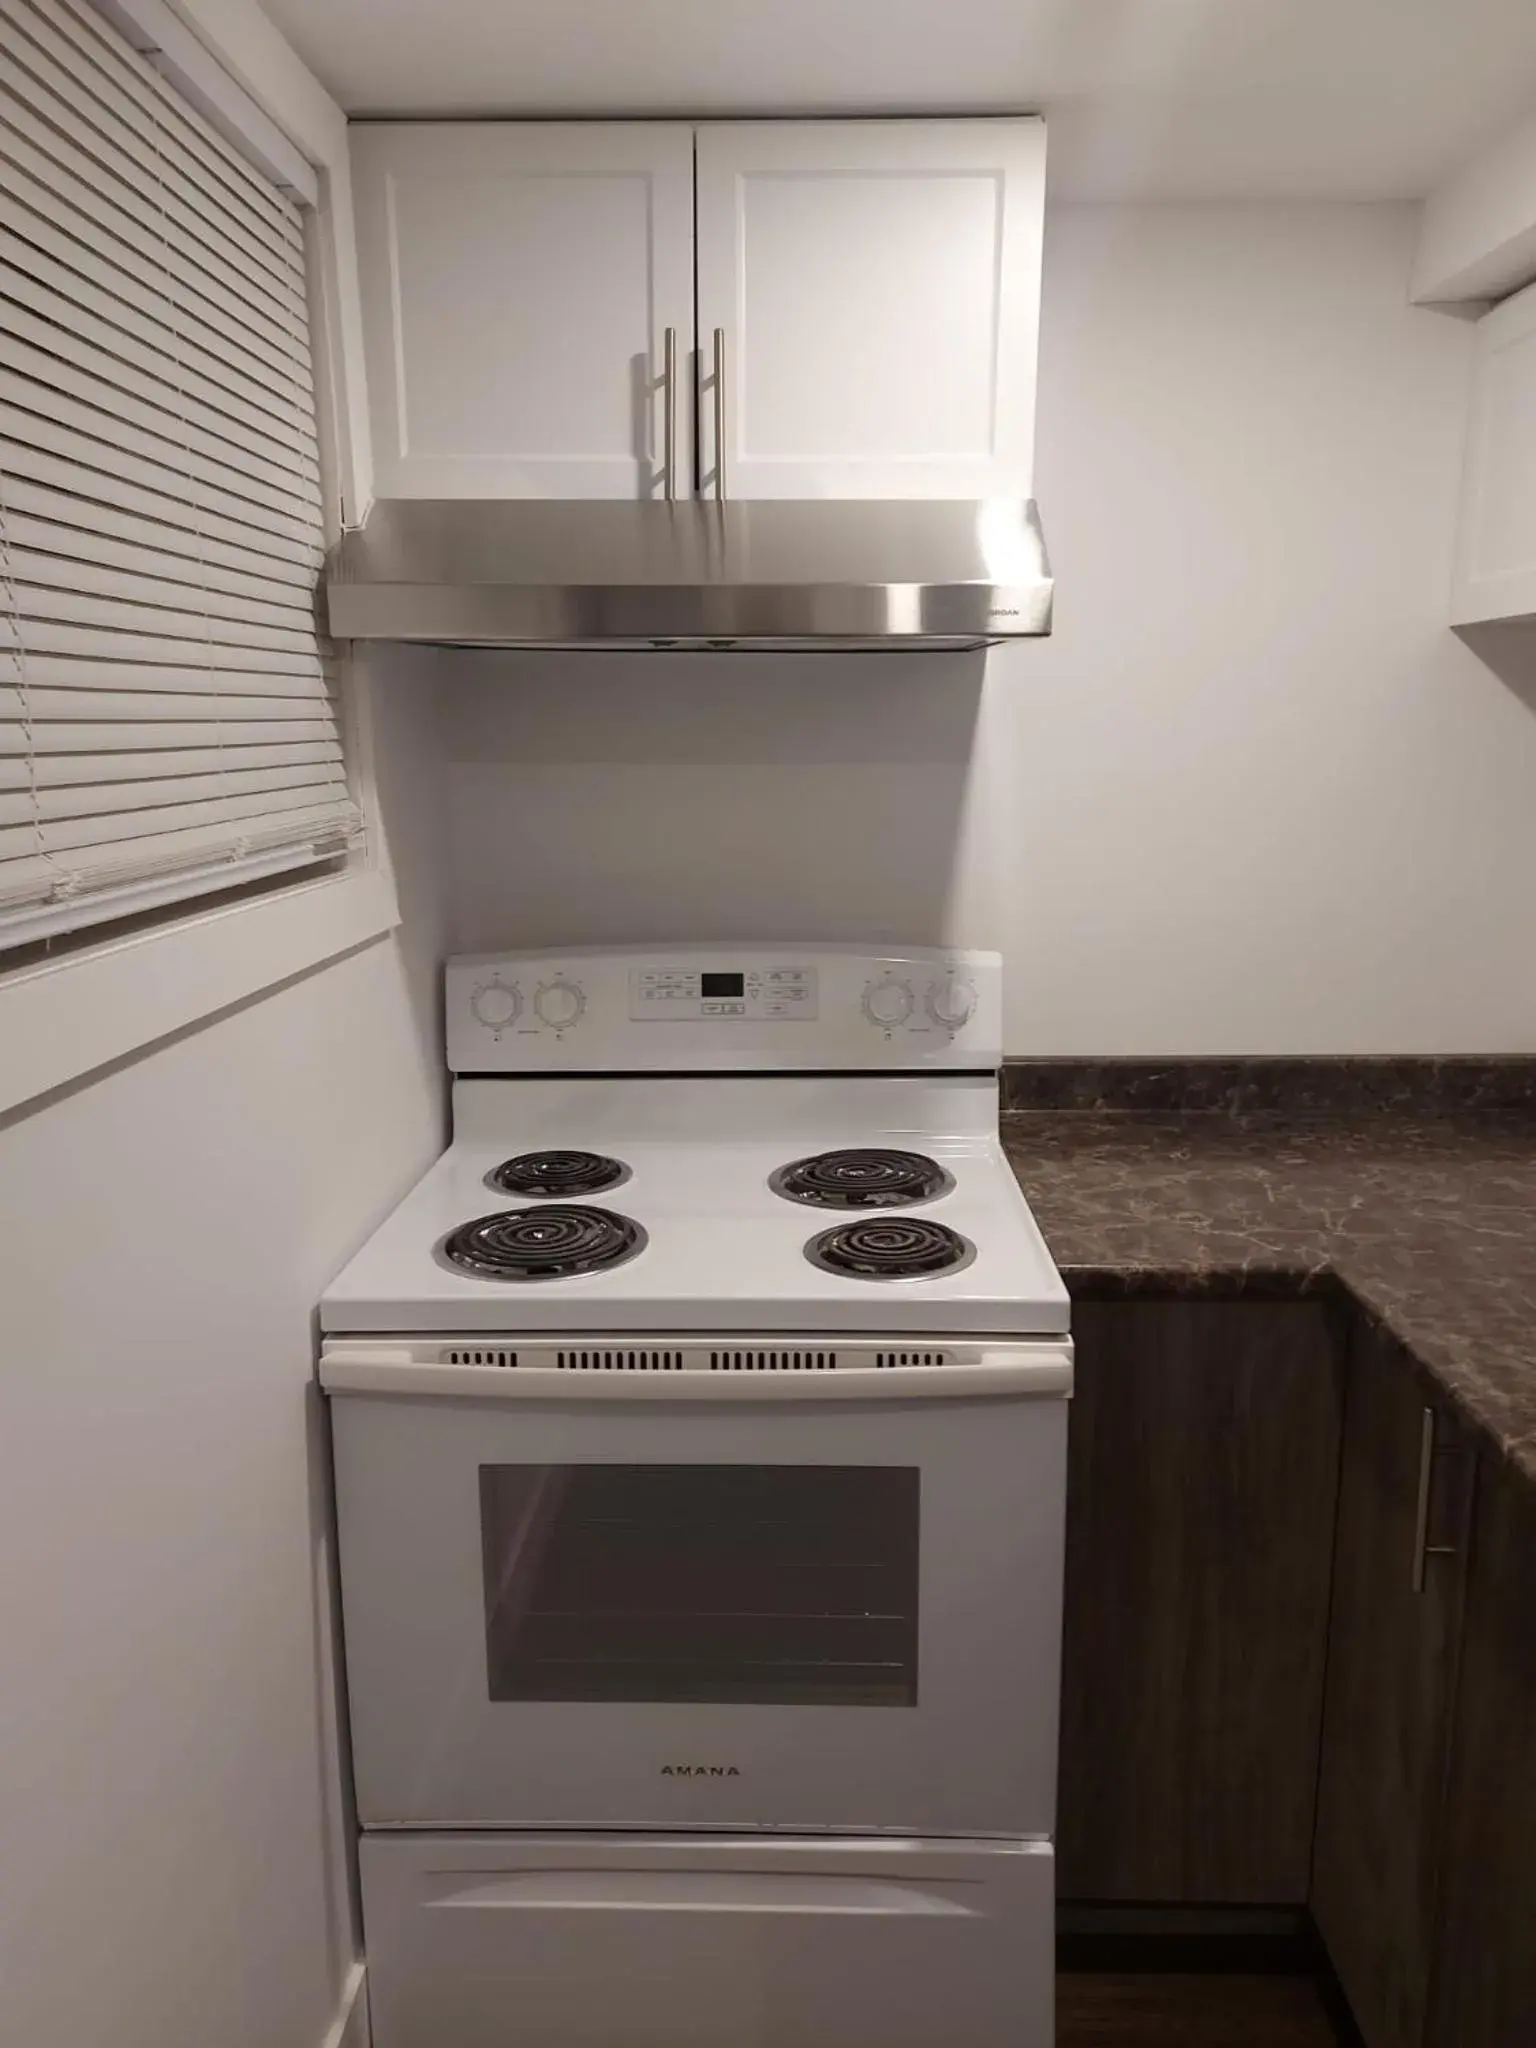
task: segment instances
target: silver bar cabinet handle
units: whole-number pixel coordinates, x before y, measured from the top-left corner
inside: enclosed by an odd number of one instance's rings
[[[1426,1406],[1423,1411],[1415,1522],[1414,1549],[1411,1585],[1414,1594],[1424,1594],[1426,1582],[1427,1559],[1432,1556],[1453,1556],[1457,1554],[1454,1545],[1430,1545],[1428,1538],[1433,1482],[1433,1470],[1436,1451],[1436,1421],[1434,1408]]]
[[[677,329],[668,326],[664,333],[663,394],[663,487],[665,501],[670,504],[676,501],[676,357]]]
[[[717,327],[713,334],[714,427],[715,447],[714,497],[718,503],[725,499],[725,443],[726,421],[725,378],[725,330]]]

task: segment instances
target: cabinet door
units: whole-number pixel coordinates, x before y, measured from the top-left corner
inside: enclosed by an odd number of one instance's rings
[[[1488,1453],[1480,1476],[1466,1600],[1448,1796],[1441,1894],[1442,1918],[1428,2036],[1434,2048],[1514,2048],[1536,2042],[1536,1487]]]
[[[1032,465],[1045,149],[1043,121],[759,122],[703,125],[697,130],[698,288],[703,489],[715,492],[719,465],[717,424],[723,412],[724,490],[731,497],[980,497],[1030,493]],[[724,375],[716,378],[716,329]]]
[[[692,130],[681,124],[464,123],[354,124],[351,142],[376,484],[380,497],[483,496],[642,497],[663,495],[665,334],[674,329],[681,389],[692,339]],[[679,496],[690,489],[692,418],[680,402],[676,426]]]
[[[1408,2048],[1422,2037],[1434,1914],[1447,1741],[1463,1580],[1461,1555],[1426,1555],[1419,1567],[1420,1545],[1463,1547],[1458,1527],[1470,1474],[1468,1447],[1452,1419],[1432,1407],[1433,1437],[1425,1437],[1425,1393],[1412,1363],[1385,1332],[1360,1330],[1351,1351],[1312,1900],[1313,1913],[1368,2048]]]
[[[1451,623],[1468,624],[1536,613],[1536,289],[1534,285],[1492,310],[1477,323],[1475,368],[1468,422]]]
[[[1342,1404],[1340,1357],[1322,1304],[1124,1302],[1075,1304],[1076,1383],[1070,1430],[1058,1854],[1062,1896],[1084,1902],[1304,1904],[1310,1863]]]

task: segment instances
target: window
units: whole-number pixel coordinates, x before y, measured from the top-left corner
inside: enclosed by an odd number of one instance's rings
[[[82,0],[3,0],[5,61],[0,77],[0,947],[15,947],[338,860],[362,829],[344,764],[334,662],[313,617],[323,531],[301,208],[246,161]]]
[[[918,1553],[920,1474],[914,1467],[575,1464],[483,1466],[479,1472],[489,1692],[492,1700],[916,1706],[918,1686]]]

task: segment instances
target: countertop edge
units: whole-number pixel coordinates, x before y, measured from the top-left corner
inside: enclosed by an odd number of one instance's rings
[[[1082,1118],[1086,1149],[1079,1174],[1076,1154],[1080,1113],[1012,1111],[1000,1118],[1000,1134],[1011,1165],[1073,1300],[1318,1301],[1386,1336],[1416,1373],[1426,1392],[1465,1425],[1479,1452],[1536,1487],[1536,1320],[1531,1325],[1528,1351],[1522,1335],[1517,1341],[1518,1379],[1478,1362],[1474,1295],[1462,1316],[1460,1283],[1453,1271],[1446,1274],[1443,1342],[1436,1337],[1433,1312],[1416,1321],[1395,1291],[1383,1296],[1375,1286],[1369,1264],[1377,1242],[1320,1244],[1274,1242],[1267,1218],[1243,1240],[1243,1215],[1201,1256],[1200,1236],[1221,1212],[1203,1204],[1224,1194],[1220,1178],[1201,1190],[1202,1201],[1176,1211],[1173,1221],[1195,1234],[1186,1257],[1178,1242],[1121,1258],[1112,1239],[1102,1247],[1083,1244],[1084,1226],[1071,1208],[1052,1214],[1052,1187],[1096,1194],[1095,1169],[1102,1166],[1106,1126],[1120,1127],[1109,1142],[1114,1164],[1103,1189],[1109,1223],[1116,1223],[1115,1203],[1129,1185],[1135,1204],[1161,1199],[1160,1160],[1147,1162],[1143,1186],[1139,1148],[1126,1154],[1121,1134],[1144,1121],[1139,1115]],[[1317,1189],[1297,1180],[1299,1126],[1282,1118],[1241,1158],[1239,1196],[1259,1186],[1267,1203],[1271,1184],[1312,1201]],[[1172,1117],[1163,1127],[1177,1130],[1180,1174],[1205,1151],[1203,1140],[1220,1123],[1229,1135],[1240,1120]],[[1054,1128],[1056,1144],[1042,1161],[1049,1173],[1034,1172],[1018,1145],[1033,1128]],[[1535,1130],[1527,1153],[1524,1135],[1519,1140],[1521,1198],[1536,1167]],[[1330,1168],[1327,1187],[1350,1193],[1347,1161],[1336,1183]],[[1176,1184],[1168,1198],[1188,1202],[1189,1187]],[[1230,1152],[1217,1160],[1216,1172],[1231,1171]],[[1294,1214],[1275,1229],[1295,1234]],[[1308,1144],[1320,1134],[1316,1125],[1306,1135]]]
[[[1073,1301],[1126,1301],[1130,1300],[1316,1302],[1332,1305],[1342,1313],[1363,1318],[1372,1329],[1388,1336],[1415,1370],[1476,1437],[1479,1446],[1519,1472],[1523,1478],[1536,1487],[1536,1444],[1508,1439],[1480,1409],[1475,1391],[1459,1384],[1425,1352],[1422,1343],[1393,1323],[1391,1315],[1335,1266],[1201,1267],[1144,1267],[1066,1263],[1057,1267]]]

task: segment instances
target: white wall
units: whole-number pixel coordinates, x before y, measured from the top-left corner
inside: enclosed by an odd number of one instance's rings
[[[1406,303],[1416,216],[1407,206],[1216,205],[1058,208],[1048,222],[1038,487],[1059,580],[1058,632],[1044,644],[977,658],[455,657],[459,682],[448,693],[455,931],[462,946],[681,936],[858,936],[1000,944],[1011,963],[1008,1045],[1012,1053],[1491,1052],[1536,1049],[1536,669],[1522,698],[1444,627],[1471,338],[1465,323]]]
[[[340,1809],[319,1407],[311,1387],[314,1301],[332,1272],[438,1148],[443,1114],[435,971],[441,944],[432,700],[397,678],[376,691],[381,798],[397,863],[405,927],[386,938],[0,1123],[0,1959],[0,2036],[44,2048],[320,2048],[355,1948],[347,1886],[349,1839]]]

